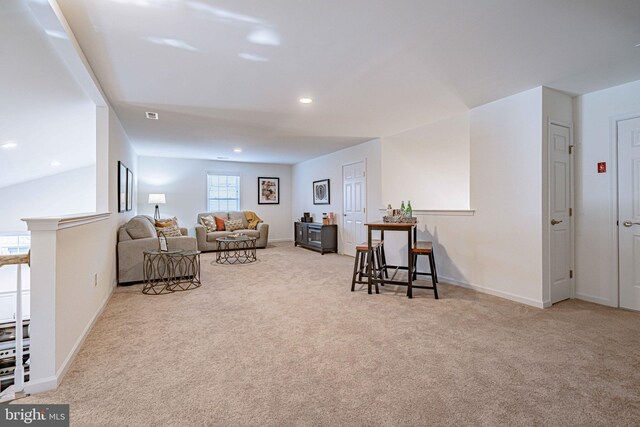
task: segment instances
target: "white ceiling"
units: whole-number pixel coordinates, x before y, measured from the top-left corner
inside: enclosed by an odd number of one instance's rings
[[[95,164],[95,106],[77,83],[54,49],[48,36],[34,17],[24,0],[3,0],[0,4],[0,39],[2,43],[0,53],[0,178],[0,188],[86,166]],[[13,148],[4,150],[1,146],[11,141],[17,145]],[[51,166],[54,161],[60,162],[60,166]]]
[[[640,78],[640,0],[287,0],[58,0],[67,20],[140,155],[211,159],[227,155],[231,160],[293,163],[376,137],[388,136],[465,111],[471,108],[542,84],[578,95]],[[145,120],[144,111],[158,111],[160,121]],[[300,105],[297,100],[303,95],[315,98],[312,105]],[[240,155],[232,152],[237,146],[244,150]]]

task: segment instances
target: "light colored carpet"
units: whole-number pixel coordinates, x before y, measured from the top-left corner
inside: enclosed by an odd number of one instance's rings
[[[430,290],[417,290],[412,301],[404,296],[405,289],[384,288],[381,295],[366,295],[366,290],[350,293],[352,258],[335,255],[321,255],[287,244],[258,251],[259,263],[234,267],[212,265],[213,253],[202,256],[204,285],[200,289],[160,296],[141,295],[139,286],[118,289],[89,336],[58,391],[30,397],[19,403],[70,403],[72,424],[82,426],[297,425],[301,426],[342,425],[637,425],[640,418],[640,314],[570,300],[545,311],[453,286],[441,285],[441,300],[435,301]]]

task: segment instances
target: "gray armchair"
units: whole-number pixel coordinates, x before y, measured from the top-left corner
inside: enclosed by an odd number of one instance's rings
[[[143,280],[143,269],[144,251],[159,250],[159,242],[153,218],[145,215],[139,215],[134,217],[119,229],[118,234],[117,252],[118,260],[118,283],[122,284],[126,283],[139,282]],[[180,228],[182,237],[167,237],[167,242],[169,250],[197,250],[197,243],[195,237],[189,237],[187,228]]]

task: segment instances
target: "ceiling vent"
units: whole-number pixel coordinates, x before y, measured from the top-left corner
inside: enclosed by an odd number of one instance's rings
[[[146,112],[146,118],[149,119],[154,120],[158,120],[158,113],[154,112]]]

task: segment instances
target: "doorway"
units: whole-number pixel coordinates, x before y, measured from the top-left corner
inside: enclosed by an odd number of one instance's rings
[[[552,304],[571,298],[573,294],[574,284],[573,265],[574,255],[573,232],[573,189],[572,138],[570,126],[549,122],[549,165],[548,169],[549,179],[549,211],[550,279],[550,296]]]
[[[343,230],[342,234],[343,250],[343,254],[351,256],[355,256],[356,246],[366,240],[366,231],[365,227],[366,219],[366,165],[365,160],[353,163],[343,165]]]
[[[640,311],[640,116],[623,120],[617,121],[617,133],[618,223],[619,306],[623,308]]]

